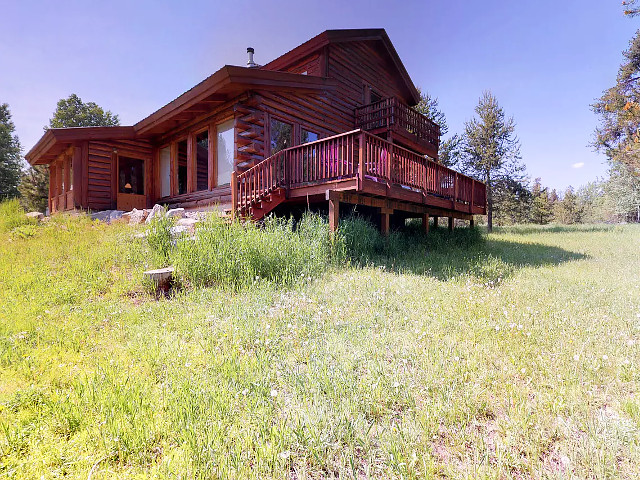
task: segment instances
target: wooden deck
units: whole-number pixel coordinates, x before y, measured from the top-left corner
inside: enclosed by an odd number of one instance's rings
[[[269,157],[242,173],[233,172],[231,184],[232,209],[235,214],[258,220],[283,203],[294,202],[302,197],[315,202],[323,200],[329,202],[332,229],[337,228],[339,202],[379,207],[383,217],[382,226],[388,225],[388,216],[398,211],[417,216],[449,217],[451,226],[453,218],[472,220],[474,214],[486,214],[486,193],[484,184],[361,129],[348,132],[283,150]]]
[[[385,138],[389,140],[393,139],[398,142],[410,147],[414,150],[425,153],[433,158],[437,158],[440,135],[440,127],[425,116],[419,113],[396,97],[390,97],[355,109],[355,127]]]

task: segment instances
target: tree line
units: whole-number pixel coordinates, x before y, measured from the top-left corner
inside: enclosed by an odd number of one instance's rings
[[[15,133],[15,127],[8,104],[4,103],[0,105],[0,201],[9,198],[18,197],[25,209],[43,212],[47,209],[49,182],[49,173],[48,166],[40,165],[30,166],[22,156],[23,150],[18,137]],[[53,128],[100,126],[116,126],[120,124],[119,117],[110,111],[106,111],[94,102],[84,102],[77,94],[72,94],[67,98],[59,100],[53,114],[44,130]]]

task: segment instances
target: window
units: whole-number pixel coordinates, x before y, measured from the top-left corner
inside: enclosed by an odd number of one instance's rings
[[[301,128],[301,139],[300,143],[302,144],[316,141],[319,139],[319,135],[317,133]]]
[[[170,181],[171,173],[171,156],[170,147],[168,146],[160,149],[160,167],[160,197],[166,197],[171,195],[171,179]]]
[[[217,125],[217,185],[222,185],[229,184],[231,179],[231,172],[233,171],[234,163],[234,129],[233,120],[229,120]]]
[[[270,124],[270,136],[271,156],[279,151],[292,146],[292,125],[275,119],[271,119]]]
[[[208,130],[196,135],[196,154],[195,152],[196,159],[195,163],[196,167],[196,191],[208,190],[208,164],[209,142],[209,134]]]
[[[183,194],[187,192],[187,139],[177,142],[177,148],[178,180],[178,194]]]
[[[382,96],[376,92],[372,89],[370,89],[370,103],[374,103],[378,102],[382,100]]]
[[[144,195],[144,162],[143,160],[120,156],[118,159],[118,177],[119,175],[118,189],[119,193]]]

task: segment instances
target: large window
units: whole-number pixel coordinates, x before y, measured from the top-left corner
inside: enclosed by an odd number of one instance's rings
[[[301,128],[301,144],[317,141],[319,139],[319,135],[317,133]]]
[[[229,120],[218,125],[216,131],[217,129],[217,185],[222,185],[229,184],[234,164],[234,129],[233,120]]]
[[[270,137],[271,155],[272,155],[279,151],[292,146],[292,125],[276,119],[271,119],[270,124]]]
[[[196,177],[197,175],[196,188],[197,191],[208,190],[208,165],[209,143],[209,134],[208,130],[206,130],[196,135]]]
[[[169,145],[161,149],[160,152],[160,194],[161,197],[166,197],[171,195],[171,153]]]
[[[178,178],[178,194],[183,194],[187,192],[187,139],[177,142],[177,150]]]
[[[118,169],[119,182],[118,183],[118,189],[119,193],[144,195],[144,162],[143,160],[120,156],[118,160],[119,164]]]

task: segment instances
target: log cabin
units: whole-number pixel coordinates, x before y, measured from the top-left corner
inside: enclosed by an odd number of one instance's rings
[[[133,126],[49,128],[26,156],[31,165],[48,165],[50,174],[49,207],[51,213],[76,209],[93,210],[148,208],[157,203],[189,209],[200,209],[216,206],[256,221],[271,212],[278,213],[298,205],[323,205],[329,212],[331,230],[337,229],[340,204],[359,205],[377,212],[381,229],[386,232],[392,218],[422,217],[425,229],[429,229],[429,217],[448,217],[450,229],[455,218],[473,221],[473,214],[486,214],[485,184],[438,164],[439,126],[413,109],[420,96],[384,29],[348,29],[326,31],[263,66],[255,64],[253,48],[249,48],[247,66],[226,66]]]

